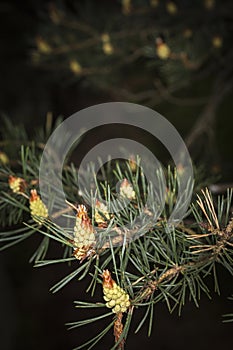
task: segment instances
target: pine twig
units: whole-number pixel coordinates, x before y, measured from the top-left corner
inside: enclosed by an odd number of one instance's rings
[[[123,330],[123,322],[122,324],[123,313],[121,312],[117,314],[117,317],[114,323],[114,331],[115,343],[117,343],[119,342],[118,346],[118,350],[124,350],[124,339],[120,340]]]
[[[189,262],[179,266],[177,265],[169,269],[160,276],[157,280],[153,281],[142,290],[139,295],[136,299],[141,301],[150,297],[155,291],[161,283],[165,281],[169,281],[181,273],[183,273],[191,267],[193,268],[204,264],[209,261],[217,261],[219,256],[226,247],[228,245],[232,246],[232,242],[231,244],[230,241],[233,237],[233,216],[230,220],[226,228],[225,229],[221,229],[214,209],[212,200],[209,192],[206,188],[206,192],[202,191],[208,208],[212,215],[216,228],[213,227],[212,222],[206,212],[203,202],[199,197],[197,202],[207,219],[210,225],[211,230],[211,234],[216,234],[218,238],[214,245],[201,245],[191,246],[190,248],[196,249],[197,248],[203,248],[193,252],[193,254],[205,253],[208,251],[212,251],[207,255],[201,256],[198,260]],[[195,238],[202,238],[208,235],[198,235],[196,233]]]

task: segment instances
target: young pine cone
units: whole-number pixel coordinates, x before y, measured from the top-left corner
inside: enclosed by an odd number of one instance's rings
[[[29,201],[30,205],[30,209],[31,215],[34,221],[40,224],[42,224],[44,220],[44,219],[48,217],[48,210],[44,203],[42,201],[35,188],[31,190],[31,195]]]
[[[74,255],[78,260],[82,260],[85,259],[90,251],[93,251],[93,247],[94,247],[96,242],[94,230],[90,220],[87,214],[87,210],[85,206],[83,205],[79,205],[77,209],[76,224],[75,222],[74,233],[74,237],[73,241],[75,252],[74,250]]]
[[[8,181],[10,189],[15,193],[19,193],[24,192],[26,185],[26,183],[24,179],[19,177],[14,177],[16,176],[9,175]]]
[[[103,279],[103,286],[104,300],[106,301],[106,305],[108,308],[112,308],[112,311],[117,314],[121,312],[125,312],[130,305],[129,296],[121,287],[117,285],[115,281],[112,279],[111,274],[108,270],[104,270],[102,275]]]

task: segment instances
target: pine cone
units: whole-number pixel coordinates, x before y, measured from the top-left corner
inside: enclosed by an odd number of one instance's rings
[[[9,186],[14,193],[20,193],[24,192],[26,185],[26,184],[25,180],[19,177],[14,177],[16,176],[9,175],[9,176],[8,180]]]
[[[32,189],[31,192],[31,196],[29,200],[30,204],[30,209],[33,220],[40,224],[42,224],[44,220],[42,220],[48,217],[48,210],[44,203],[42,201],[40,197],[37,193],[36,189]]]
[[[96,242],[94,230],[87,213],[86,207],[83,205],[79,205],[77,209],[76,224],[75,222],[74,233],[74,239],[73,241],[75,250],[74,255],[78,260],[83,260],[87,256],[90,251],[93,251],[93,247],[94,247]]]
[[[125,312],[130,305],[129,296],[121,287],[117,285],[115,281],[112,279],[111,274],[108,270],[104,270],[102,275],[103,279],[103,287],[104,299],[106,302],[106,306],[113,309],[111,310],[115,313]]]

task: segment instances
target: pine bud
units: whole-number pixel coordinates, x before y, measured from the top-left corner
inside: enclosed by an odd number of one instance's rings
[[[137,164],[135,160],[135,157],[132,155],[131,154],[129,161],[129,165],[132,171],[132,172],[136,172],[137,168]]]
[[[131,13],[132,7],[131,0],[122,0],[122,13],[125,15],[129,15]]]
[[[36,41],[37,47],[39,52],[45,54],[50,54],[52,50],[52,49],[48,43],[40,36],[38,36],[36,37]]]
[[[159,0],[150,0],[150,3],[151,7],[155,8],[158,7],[159,3]]]
[[[187,39],[190,39],[192,37],[193,33],[191,29],[190,28],[186,28],[183,32],[183,37]]]
[[[176,4],[172,1],[168,1],[166,4],[166,8],[168,13],[172,15],[175,15],[176,14],[178,10]]]
[[[5,153],[1,151],[0,152],[0,163],[5,164],[5,165],[9,163],[9,159],[6,153]]]
[[[59,24],[61,20],[62,15],[61,14],[61,13],[57,8],[55,4],[51,3],[49,5],[49,13],[51,21],[55,24]]]
[[[222,47],[223,41],[221,36],[217,35],[213,37],[212,42],[213,47],[219,49]]]
[[[71,60],[69,63],[69,67],[72,72],[76,75],[80,75],[82,72],[82,68],[78,61],[76,60]]]
[[[95,211],[95,216],[94,214],[95,220],[95,222],[98,224],[106,224],[106,220],[110,220],[110,215],[109,213],[106,205],[102,203],[98,200],[96,200]]]
[[[42,224],[44,220],[44,219],[48,217],[48,210],[44,203],[42,201],[35,188],[31,190],[31,195],[29,201],[30,205],[30,209],[31,215],[34,221],[40,224]]]
[[[113,47],[111,43],[109,34],[107,33],[103,33],[105,34],[102,34],[101,38],[103,45],[102,43],[103,52],[107,55],[112,55],[114,51]]]
[[[207,10],[212,10],[215,6],[215,0],[204,0],[204,5]]]
[[[24,192],[26,185],[26,184],[25,180],[19,177],[14,177],[16,176],[9,175],[8,180],[9,186],[14,193],[20,193]]]
[[[74,241],[73,239],[74,246],[75,252],[74,250],[74,255],[78,260],[82,260],[86,258],[89,252],[93,251],[93,247],[94,247],[96,242],[95,237],[94,230],[92,225],[90,219],[87,214],[87,210],[85,206],[83,205],[79,205],[77,209],[76,224],[75,222],[74,233]]]
[[[134,191],[132,186],[126,178],[122,181],[122,182],[120,186],[120,194],[121,196],[129,199],[130,200],[134,199],[136,198],[135,191]]]
[[[157,38],[156,41],[156,51],[157,55],[160,59],[164,60],[168,59],[171,53],[171,51],[169,47],[161,38]]]
[[[109,42],[105,42],[107,43],[103,43],[103,52],[107,55],[112,55],[114,50],[113,51],[113,47],[112,44]]]
[[[109,270],[104,270],[102,275],[103,279],[103,288],[104,300],[106,301],[106,305],[108,308],[112,308],[112,311],[117,314],[121,312],[126,312],[127,308],[130,306],[129,295],[119,286],[116,283],[112,278],[110,273]]]

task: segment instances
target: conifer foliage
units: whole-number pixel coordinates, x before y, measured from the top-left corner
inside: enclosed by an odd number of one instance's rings
[[[204,183],[200,191],[197,176],[192,201],[186,217],[178,225],[172,225],[167,221],[176,201],[177,189],[177,170],[170,167],[165,171],[167,184],[165,205],[158,220],[153,223],[153,213],[144,206],[146,197],[151,195],[151,188],[146,182],[142,168],[131,161],[114,162],[94,179],[107,204],[100,203],[94,194],[89,194],[94,207],[88,207],[76,184],[78,170],[72,163],[67,163],[64,169],[64,187],[67,198],[66,209],[50,216],[50,208],[54,205],[52,197],[47,208],[40,197],[38,179],[38,171],[41,152],[51,129],[37,131],[37,137],[32,142],[25,132],[19,143],[17,129],[15,126],[15,147],[8,156],[9,162],[1,165],[0,174],[1,178],[0,217],[2,227],[6,227],[0,234],[1,251],[30,237],[41,236],[41,242],[31,258],[36,266],[44,266],[57,263],[72,264],[73,271],[52,287],[53,293],[64,287],[69,288],[69,281],[74,278],[78,283],[80,279],[86,279],[89,284],[87,291],[92,301],[75,301],[75,307],[90,309],[90,318],[67,324],[72,329],[108,318],[109,323],[101,332],[95,335],[84,344],[77,344],[77,349],[92,349],[109,330],[113,335],[113,343],[109,345],[109,349],[124,349],[127,344],[127,336],[134,316],[141,307],[146,311],[135,330],[137,333],[146,322],[150,336],[153,322],[153,312],[158,302],[165,302],[170,312],[178,308],[178,313],[189,300],[198,306],[202,294],[210,296],[211,292],[206,283],[207,276],[212,276],[216,292],[220,290],[217,275],[218,265],[222,265],[232,276],[233,272],[233,234],[232,189],[228,189],[224,196],[213,196]],[[116,214],[109,212],[111,198],[120,195],[123,200],[125,195],[130,203]],[[139,214],[144,224],[144,234],[137,234],[134,239],[128,240],[129,235],[136,234],[129,231],[134,219]],[[48,249],[51,239],[63,248],[63,256],[50,257]],[[52,218],[62,216],[73,223],[72,230],[60,227]],[[124,189],[118,192],[114,183],[107,184],[106,180],[117,175]],[[21,149],[21,160],[15,162],[13,154]],[[103,310],[96,317],[91,316],[91,308]],[[232,312],[224,316],[224,322],[232,322]],[[97,291],[102,293],[102,299],[96,297]],[[6,128],[5,135],[12,131]],[[129,225],[125,231],[125,224]]]

